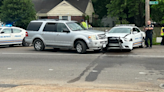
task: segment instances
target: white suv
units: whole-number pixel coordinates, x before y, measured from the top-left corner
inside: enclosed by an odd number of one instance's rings
[[[53,19],[44,19],[42,20],[35,20],[30,22],[27,28],[28,35],[29,36],[25,38],[25,41],[28,43],[33,44],[36,51],[41,51],[45,49],[45,47],[62,48],[67,48],[71,49],[74,48],[76,49],[78,53],[85,53],[87,49],[95,50],[96,51],[100,51],[101,49],[106,47],[107,43],[107,38],[104,32],[100,31],[92,30],[87,30],[83,28],[74,21],[55,20]]]

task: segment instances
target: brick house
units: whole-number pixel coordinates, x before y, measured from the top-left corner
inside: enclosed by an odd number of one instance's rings
[[[57,19],[70,20],[74,20],[80,22],[83,18],[84,20],[84,16],[89,16],[89,22],[92,23],[92,15],[94,12],[93,3],[92,5],[92,0],[32,0],[34,4],[35,9],[37,13],[37,17],[40,19],[46,19],[44,18],[53,19]]]

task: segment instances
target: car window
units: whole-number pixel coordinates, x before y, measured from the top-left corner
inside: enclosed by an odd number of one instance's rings
[[[23,30],[15,29],[16,28],[12,29],[13,31],[13,33],[21,33],[22,31]]]
[[[73,31],[75,31],[86,30],[78,24],[74,22],[70,22],[72,23],[67,23],[68,27]]]
[[[57,23],[57,32],[63,32],[63,29],[68,29],[65,24],[61,23]]]
[[[140,32],[139,29],[135,28],[133,28],[133,32],[138,32],[139,33]]]
[[[12,33],[12,32],[11,28],[6,28],[1,31],[5,33],[2,34],[8,34]]]
[[[40,28],[42,24],[42,22],[30,22],[27,28],[27,31],[39,31]]]
[[[47,23],[45,26],[43,31],[46,32],[57,32],[57,24],[55,23]]]
[[[137,28],[135,28],[138,33],[141,31]]]
[[[129,28],[113,28],[108,32],[111,33],[126,33],[130,34],[131,33],[131,29]]]

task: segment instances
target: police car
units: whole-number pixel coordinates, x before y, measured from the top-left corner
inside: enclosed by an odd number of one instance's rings
[[[21,29],[23,28],[13,27],[0,27],[0,45],[8,45],[12,46],[13,45],[22,44],[23,46],[27,46],[28,45],[24,40],[24,38],[28,35],[26,31],[27,30]]]
[[[131,24],[127,25],[117,25],[114,27],[109,31],[108,31],[106,35],[107,35],[108,39],[107,49],[125,49],[129,51],[133,50],[134,47],[144,47],[145,45],[145,32],[142,31],[137,27],[133,24],[129,25]]]

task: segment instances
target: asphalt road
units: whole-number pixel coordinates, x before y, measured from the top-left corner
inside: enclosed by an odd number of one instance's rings
[[[20,85],[41,85],[39,84],[46,85],[57,85],[61,86],[65,85],[70,86],[89,87],[104,88],[123,89],[146,90],[157,92],[157,91],[161,92],[164,91],[161,87],[164,87],[163,82],[164,84],[164,46],[155,46],[151,49],[139,48],[135,48],[132,52],[128,52],[124,51],[114,50],[103,53],[95,53],[89,50],[87,54],[78,54],[73,50],[60,50],[56,52],[50,48],[48,48],[44,51],[34,51],[33,47],[26,47],[16,46],[14,47],[0,47],[0,87],[14,87]]]

